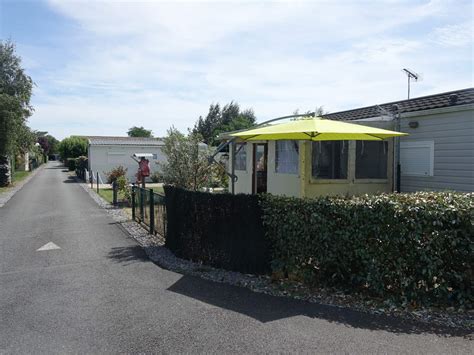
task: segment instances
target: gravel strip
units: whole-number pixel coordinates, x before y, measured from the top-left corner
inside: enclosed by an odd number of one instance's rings
[[[168,249],[164,245],[164,239],[159,236],[152,236],[141,224],[130,220],[130,216],[123,210],[116,208],[108,203],[86,184],[82,182],[80,184],[98,204],[108,212],[115,221],[120,223],[123,228],[142,246],[150,259],[163,268],[183,274],[196,276],[209,280],[247,288],[255,292],[284,297],[290,297],[311,302],[339,307],[344,307],[372,314],[383,314],[445,327],[461,328],[470,330],[474,329],[474,311],[457,312],[453,309],[446,311],[430,309],[409,310],[385,305],[380,301],[358,295],[347,295],[341,292],[328,289],[311,289],[296,281],[284,280],[272,280],[270,276],[262,276],[246,274],[215,268],[198,263],[178,258]]]
[[[14,186],[6,191],[2,193],[0,193],[0,208],[4,206],[18,191],[36,175],[39,171],[43,169],[46,164],[43,164],[35,170],[28,176],[24,179],[18,183],[14,184]]]

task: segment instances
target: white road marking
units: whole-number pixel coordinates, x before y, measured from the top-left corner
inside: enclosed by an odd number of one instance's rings
[[[52,242],[50,242],[37,249],[37,251],[44,251],[53,250],[62,249],[59,246]]]

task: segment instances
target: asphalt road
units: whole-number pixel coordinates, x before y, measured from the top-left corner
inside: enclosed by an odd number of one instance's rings
[[[15,195],[0,211],[0,353],[275,353],[473,353],[473,346],[465,333],[429,327],[385,317],[375,317],[353,311],[253,293],[245,289],[214,283],[164,270],[148,260],[139,246],[75,183],[55,163],[51,163]],[[36,251],[51,241],[61,249]]]

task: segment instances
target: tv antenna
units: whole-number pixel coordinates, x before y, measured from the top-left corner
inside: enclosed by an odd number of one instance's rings
[[[421,80],[421,75],[409,69],[405,68],[403,70],[406,74],[408,78],[408,101],[410,98],[410,85],[411,79],[414,79],[416,81]]]

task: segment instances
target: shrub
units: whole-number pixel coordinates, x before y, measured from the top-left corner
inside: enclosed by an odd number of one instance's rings
[[[127,179],[124,175],[120,175],[122,176],[118,176],[116,180],[118,193],[123,196],[125,200],[130,201],[131,199],[131,193],[129,185],[129,181]]]
[[[157,171],[155,171],[150,177],[152,182],[155,183],[162,183],[164,180],[163,174]]]
[[[263,223],[272,246],[272,270],[289,274],[311,285],[331,287],[350,292],[362,292],[404,305],[446,306],[451,305],[472,308],[473,302],[471,283],[473,276],[473,227],[474,193],[466,194],[421,192],[413,194],[395,194],[346,198],[328,198],[306,199],[279,197],[267,195],[262,197]]]
[[[73,136],[64,139],[59,143],[58,148],[62,160],[65,161],[71,158],[76,158],[80,156],[84,156],[87,155],[88,141],[82,137]]]
[[[68,158],[66,162],[67,166],[69,171],[75,171],[76,169],[76,162],[75,158]]]
[[[81,156],[75,159],[76,168],[80,170],[87,170],[88,168],[88,158],[85,156]]]
[[[124,168],[123,166],[119,165],[110,171],[105,173],[107,179],[107,183],[110,184],[112,184],[112,182],[118,180],[116,179],[122,176],[125,177],[127,173],[128,169]]]
[[[178,256],[210,265],[240,272],[262,273],[270,270],[269,245],[262,228],[261,213],[257,195],[245,195],[215,194],[191,191],[165,185],[167,223],[166,246]]]

